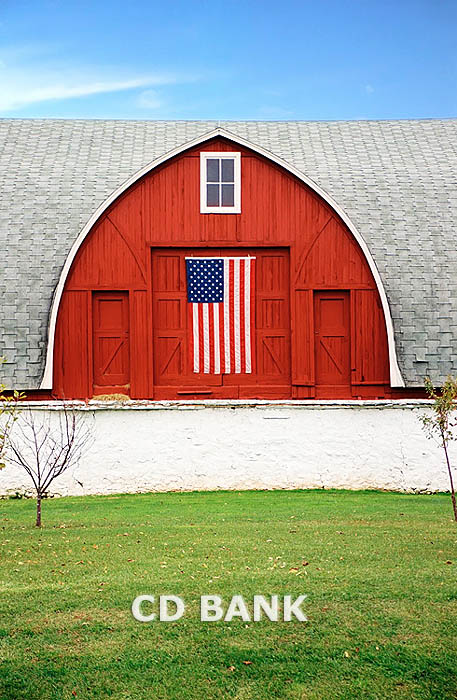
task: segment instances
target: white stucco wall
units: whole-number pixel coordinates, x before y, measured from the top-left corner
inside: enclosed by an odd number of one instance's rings
[[[448,490],[448,479],[440,447],[425,437],[418,416],[428,410],[426,401],[361,401],[227,402],[208,401],[200,404],[188,402],[110,404],[104,403],[74,404],[85,420],[90,421],[94,432],[93,445],[77,467],[65,473],[52,485],[51,492],[62,495],[180,490],[306,488],[375,488],[422,491]],[[17,468],[8,465],[0,474],[0,494],[30,489],[28,477]],[[54,418],[60,409],[59,404],[30,402],[36,415],[51,414]],[[457,451],[452,445],[455,464]]]

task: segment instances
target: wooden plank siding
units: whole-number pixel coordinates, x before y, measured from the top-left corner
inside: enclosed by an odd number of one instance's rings
[[[390,397],[387,337],[381,304],[373,276],[358,244],[340,218],[316,193],[271,161],[224,139],[215,139],[171,159],[141,179],[110,206],[95,225],[78,252],[67,280],[59,311],[56,333],[53,396],[69,398],[89,398],[100,391],[94,380],[93,304],[99,292],[121,293],[128,303],[129,335],[129,381],[122,385],[132,398],[313,398]],[[189,325],[182,260],[191,251],[201,254],[256,255],[261,263],[256,268],[255,328],[256,344],[255,371],[251,376],[200,377],[189,371],[188,338]],[[324,292],[340,292],[347,320],[350,380],[336,389],[316,381],[316,333],[316,299],[325,298]],[[241,151],[241,214],[200,214],[200,151]],[[198,394],[212,385],[212,394]],[[108,385],[108,393],[121,388]],[[170,361],[165,371],[168,352]]]

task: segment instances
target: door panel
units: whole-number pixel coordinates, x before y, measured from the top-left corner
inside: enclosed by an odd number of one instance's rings
[[[323,291],[314,293],[315,360],[316,382],[316,397],[326,398],[351,397],[350,335],[349,291]]]
[[[129,320],[128,292],[104,292],[93,294],[93,374],[94,394],[119,392],[124,393],[129,390],[130,378]]]
[[[153,314],[154,336],[154,382],[157,389],[154,395],[158,398],[191,398],[194,394],[210,398],[222,383],[222,375],[198,374],[193,373],[192,345],[191,340],[192,326],[187,299],[185,257],[189,255],[201,256],[210,255],[217,257],[220,253],[218,249],[194,249],[190,250],[176,249],[158,249],[153,251],[152,263]]]
[[[152,271],[154,342],[154,377],[156,398],[276,398],[286,398],[291,396],[290,361],[289,261],[288,249],[230,248],[187,249],[154,249],[152,255]],[[255,256],[255,276],[254,297],[252,301],[253,373],[237,374],[197,374],[193,372],[191,305],[187,303],[185,260],[187,256],[203,257],[242,256]]]
[[[223,381],[225,386],[239,384],[239,398],[287,398],[291,396],[290,328],[289,275],[289,250],[284,248],[256,248],[233,252],[223,250],[224,255],[242,254],[255,256],[255,301],[254,305],[255,321],[253,354],[256,361],[251,374],[233,375],[225,375]]]

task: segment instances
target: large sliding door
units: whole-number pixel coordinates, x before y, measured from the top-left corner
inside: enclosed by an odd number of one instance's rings
[[[159,398],[286,398],[290,396],[290,323],[289,300],[289,255],[287,249],[237,248],[192,249],[154,249],[152,256],[153,321],[154,351],[154,397]],[[210,372],[194,372],[192,316],[187,298],[185,257],[240,257],[255,256],[251,326],[252,340],[252,372],[225,372],[215,373],[212,366]]]

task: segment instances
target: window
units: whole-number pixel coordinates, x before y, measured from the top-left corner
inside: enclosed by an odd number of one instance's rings
[[[200,156],[201,174],[201,205],[200,209],[201,213],[241,213],[241,184],[240,180],[241,154],[230,152],[202,152]]]

